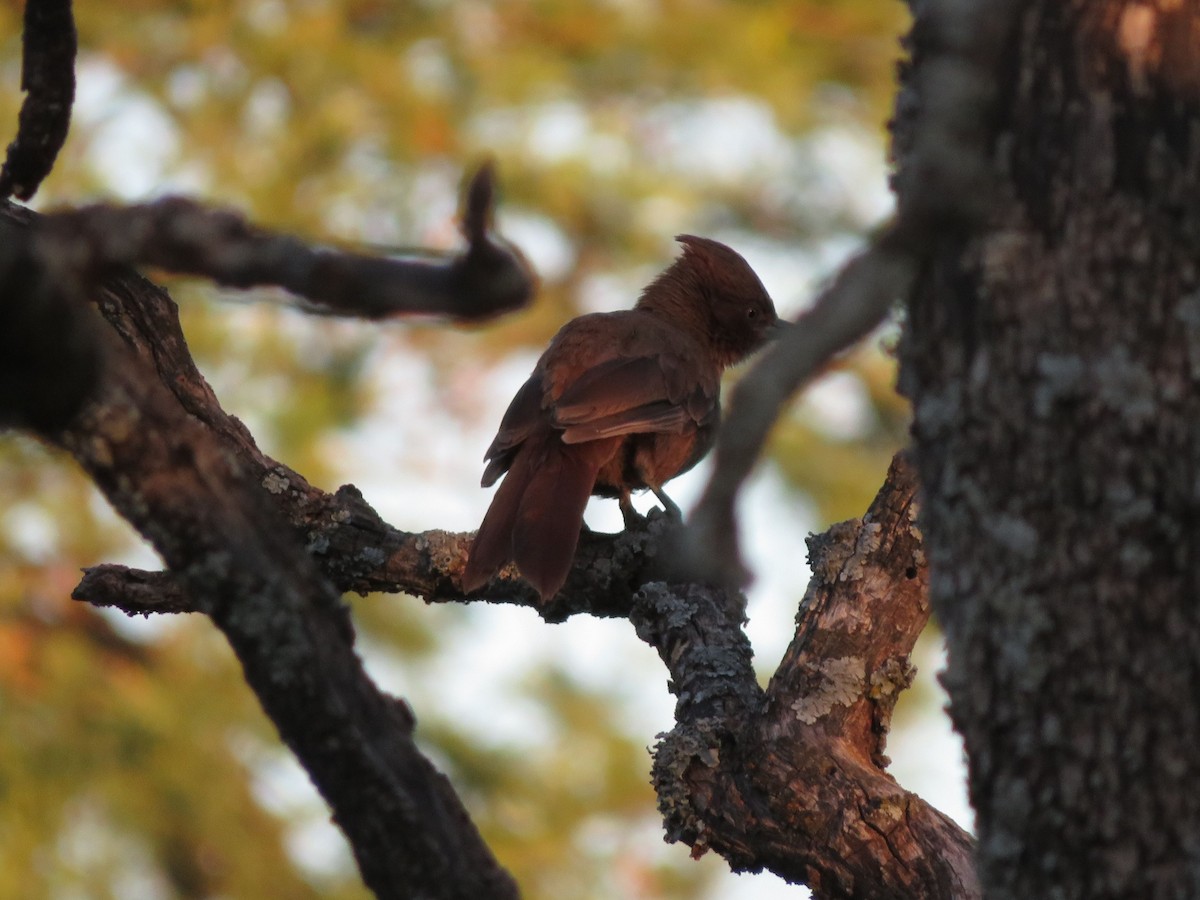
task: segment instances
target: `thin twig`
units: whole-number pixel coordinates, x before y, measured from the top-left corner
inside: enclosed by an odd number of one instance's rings
[[[736,494],[761,453],[767,433],[792,394],[832,357],[865,336],[883,319],[892,303],[906,291],[915,274],[915,262],[909,254],[890,250],[883,240],[846,266],[809,312],[800,317],[737,386],[716,450],[713,475],[691,517],[683,550],[685,568],[696,580],[743,584],[748,576],[738,554],[733,518]]]

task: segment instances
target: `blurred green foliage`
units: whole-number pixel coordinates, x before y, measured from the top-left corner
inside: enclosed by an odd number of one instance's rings
[[[902,4],[859,0],[798,0],[791,2],[488,0],[254,0],[247,2],[135,0],[121,4],[78,4],[80,97],[70,140],[37,202],[42,207],[181,190],[241,209],[261,223],[330,242],[452,247],[455,192],[463,172],[485,155],[496,158],[503,188],[501,227],[542,247],[544,287],[533,309],[475,331],[314,321],[280,308],[269,291],[232,306],[204,284],[170,280],[193,352],[229,409],[246,419],[263,446],[319,484],[352,479],[325,440],[354,426],[378,405],[367,377],[373,360],[397,348],[425,355],[440,386],[465,356],[481,361],[540,346],[570,314],[611,304],[629,305],[638,286],[671,256],[671,235],[682,230],[750,239],[783,262],[814,258],[814,247],[869,225],[815,164],[814,137],[841,130],[881,142],[903,14]],[[287,765],[226,647],[198,616],[138,626],[75,604],[68,598],[81,566],[122,559],[153,567],[149,554],[69,462],[26,439],[5,434],[0,448],[0,897],[363,897],[351,866],[307,864],[296,842],[323,811],[277,795]],[[481,742],[469,724],[424,707],[421,678],[471,615],[373,597],[354,606],[363,638],[406,672],[423,742],[460,785],[488,838],[532,898],[698,897],[711,888],[723,864],[690,865],[682,848],[664,851],[647,775],[649,735],[629,735],[609,696],[561,671],[536,672],[520,689],[555,725],[555,738],[532,750]],[[906,411],[892,391],[892,362],[873,344],[838,362],[864,401],[850,429],[823,428],[818,411],[799,403],[776,428],[772,454],[789,482],[829,520],[861,515],[904,433]],[[14,126],[19,106],[20,5],[0,5],[0,120]]]

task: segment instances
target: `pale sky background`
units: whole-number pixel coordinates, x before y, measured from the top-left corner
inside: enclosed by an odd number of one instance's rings
[[[354,430],[330,435],[325,446],[339,483],[352,481],[387,521],[404,530],[474,530],[492,495],[478,487],[482,455],[511,396],[530,371],[537,354],[530,350],[489,367],[464,351],[461,366],[437,379],[404,324],[352,323],[294,315],[284,325],[300,341],[325,341],[330,333],[380,333],[366,376],[374,382],[375,407]],[[517,685],[531,668],[555,663],[587,685],[601,685],[623,699],[622,718],[648,744],[672,723],[673,699],[666,689],[666,673],[652,650],[637,640],[628,622],[577,617],[562,625],[546,626],[531,611],[475,604],[470,619],[423,690],[442,711],[493,736],[514,742],[554,739],[541,711],[518,695]],[[779,132],[766,108],[749,99],[663,107],[659,163],[690,167],[701,178],[736,178],[767,170],[787,184],[791,173],[802,171],[808,201],[845,210],[865,228],[887,215],[891,203],[879,139],[848,122],[835,122],[795,147]],[[93,131],[89,163],[110,183],[114,199],[140,200],[182,190],[206,198],[210,177],[177,165],[178,140],[167,117],[104,63],[85,59],[80,68],[76,125]],[[749,593],[749,633],[759,661],[773,668],[788,643],[807,574],[803,569],[805,535],[825,527],[767,465],[761,467],[743,493],[739,520],[742,544],[757,578]],[[936,704],[928,704],[888,741],[896,779],[969,829],[961,744]],[[299,863],[316,869],[353,864],[320,799],[295,763],[271,758],[259,763],[261,800],[295,821],[291,847]],[[856,246],[849,238],[833,240],[801,255],[747,235],[715,233],[746,256],[784,313],[793,315],[810,301],[814,290]],[[587,152],[602,165],[637,164],[619,144],[597,152],[585,113],[569,102],[529,111],[517,124],[497,116],[477,124],[500,140],[518,126],[549,161]],[[813,422],[839,436],[853,437],[867,411],[862,387],[853,376],[838,372],[811,386],[800,403]],[[546,279],[566,270],[573,249],[553,223],[531,210],[504,210],[500,230],[521,247]],[[782,900],[807,894],[771,875],[728,877],[711,896],[717,900]],[[452,231],[458,173],[433,173],[424,188],[428,233],[440,236]],[[597,278],[584,287],[583,306],[593,310],[631,306],[640,281]],[[339,208],[330,229],[359,238],[386,239],[390,228],[379,212]],[[261,403],[287,402],[286,384],[252,385],[247,408],[227,404],[271,450],[254,409]],[[371,672],[386,690],[408,694],[405,672],[378,647],[360,646]],[[695,502],[709,470],[704,464],[667,487],[685,511]],[[593,528],[617,531],[622,523],[615,502],[593,500],[586,518]],[[927,641],[918,646],[918,678],[931,684],[942,663],[940,645]],[[261,308],[239,303],[227,307],[239,330],[266,327]],[[221,399],[232,399],[237,366],[224,375],[208,372]],[[121,627],[140,633],[165,625],[121,618]],[[681,211],[658,207],[646,212],[669,222]],[[664,230],[663,264],[673,252],[668,223]],[[156,566],[150,553],[133,564]],[[154,889],[143,886],[140,896],[152,900]]]

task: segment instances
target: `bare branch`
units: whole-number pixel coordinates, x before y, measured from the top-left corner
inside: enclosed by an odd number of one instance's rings
[[[18,134],[7,150],[7,156],[0,174],[0,197],[6,198],[14,194],[22,200],[30,199],[49,172],[67,136],[75,91],[74,63],[77,49],[77,40],[70,0],[27,0],[25,7],[21,88],[27,93],[19,115]]]
[[[72,593],[72,598],[98,607],[119,609],[129,615],[171,614],[201,612],[200,608],[186,593],[177,579],[170,572],[137,570],[121,565],[106,564],[84,569],[83,577]]]
[[[713,475],[689,521],[687,538],[681,547],[682,565],[696,580],[742,585],[749,577],[740,559],[733,522],[736,494],[761,453],[767,433],[794,392],[836,354],[865,336],[883,319],[892,303],[906,292],[915,274],[915,260],[907,253],[892,251],[883,240],[850,263],[818,300],[814,308],[799,318],[739,383],[731,401],[731,412],[722,426],[716,450]]]
[[[463,225],[470,242],[463,252],[446,260],[386,258],[311,246],[298,238],[257,228],[234,211],[209,209],[189,199],[174,197],[134,207],[93,206],[46,215],[37,222],[36,248],[44,260],[72,259],[81,281],[91,283],[111,265],[150,266],[206,277],[233,287],[278,286],[315,303],[326,313],[370,318],[431,313],[468,321],[486,318],[521,307],[532,297],[536,281],[523,256],[487,232],[494,189],[491,165],[486,165],[473,177],[467,191]]]
[[[568,585],[547,605],[511,568],[500,573],[482,592],[467,597],[458,586],[472,535],[435,530],[419,533],[402,532],[385,523],[352,486],[344,486],[330,496],[306,485],[298,476],[290,483],[283,467],[278,465],[267,480],[273,487],[290,486],[276,492],[277,507],[286,517],[298,541],[304,541],[324,574],[340,591],[406,593],[431,603],[476,602],[523,606],[533,609],[547,622],[560,622],[580,613],[600,617],[629,617],[634,591],[653,576],[655,558],[668,543],[676,526],[663,515],[649,519],[642,527],[613,535],[583,534]],[[72,598],[95,605],[116,608],[132,616],[200,611],[172,572],[139,570],[107,563],[87,569]]]

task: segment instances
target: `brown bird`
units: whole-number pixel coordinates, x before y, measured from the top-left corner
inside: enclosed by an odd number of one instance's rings
[[[683,254],[643,291],[633,310],[585,315],[571,320],[558,332],[509,406],[485,458],[482,486],[488,487],[507,472],[475,537],[463,575],[463,590],[470,592],[481,587],[510,560],[546,601],[565,583],[574,556],[589,495],[618,498],[628,526],[636,514],[629,499],[632,490],[650,489],[672,516],[680,517],[679,508],[662,492],[663,483],[693,467],[712,447],[718,422],[721,371],[752,353],[778,329],[778,319],[771,299],[755,272],[737,252],[712,239],[680,234]]]

